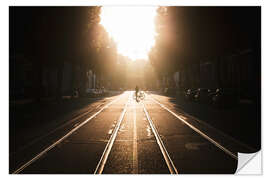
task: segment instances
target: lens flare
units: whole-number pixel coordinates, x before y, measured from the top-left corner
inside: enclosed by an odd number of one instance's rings
[[[114,40],[117,44],[117,49],[118,53],[128,57],[133,60],[140,59],[148,59],[148,53],[152,47],[155,43],[155,34],[156,36],[155,27],[155,19],[157,7],[152,6],[150,7],[102,7],[101,12],[101,23],[109,34]]]

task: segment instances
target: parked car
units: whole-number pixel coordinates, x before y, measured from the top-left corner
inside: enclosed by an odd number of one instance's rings
[[[230,89],[226,88],[227,89],[219,88],[218,88],[212,98],[212,104],[217,107],[232,107],[238,103],[238,94],[234,89]]]
[[[89,97],[96,97],[100,94],[98,90],[96,89],[87,89],[86,92],[86,96]]]
[[[194,89],[187,89],[184,93],[185,99],[189,101],[190,101],[194,100],[194,96],[196,92],[196,90]]]
[[[201,88],[197,89],[194,96],[194,100],[198,102],[205,103],[209,103],[211,102],[211,98],[210,96],[211,90],[206,88]]]
[[[216,96],[216,90],[218,89],[209,89],[209,93],[208,94],[210,101],[210,103],[212,103],[212,99],[215,94]]]

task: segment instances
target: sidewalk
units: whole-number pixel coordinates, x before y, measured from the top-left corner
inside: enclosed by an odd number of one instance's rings
[[[185,101],[181,96],[170,97],[168,96],[164,96],[160,94],[156,94],[152,96],[164,104],[164,105],[169,104],[175,107],[178,111],[186,113],[197,118],[198,119],[203,121],[218,129],[240,141],[256,149],[257,150],[261,149],[261,122],[260,109],[258,105],[252,104],[240,104],[234,108],[228,109],[218,109],[213,107],[209,105],[192,102]]]

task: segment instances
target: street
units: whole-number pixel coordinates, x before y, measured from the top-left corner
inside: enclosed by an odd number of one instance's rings
[[[28,154],[28,156],[20,155],[29,158],[17,158],[17,160],[10,169],[11,173],[34,174],[102,174],[205,174],[203,173],[220,174],[234,173],[237,167],[237,152],[252,152],[252,148],[238,141],[205,123],[200,123],[182,113],[176,112],[174,108],[163,104],[163,102],[159,102],[155,95],[148,92],[144,100],[138,102],[133,99],[133,95],[134,91],[126,91],[122,94],[114,96],[105,104],[99,107],[85,116],[80,121],[75,124],[61,128],[55,131],[61,131],[36,142],[34,147],[24,149],[22,154]]]
[[[9,54],[8,73],[9,84],[8,146],[9,174],[233,174],[237,174],[248,160],[242,161],[242,155],[246,157],[262,150],[261,131],[261,94],[262,90],[261,83],[262,78],[261,69],[261,6],[256,6],[166,6],[168,5],[108,6],[104,5],[78,6],[9,6]]]

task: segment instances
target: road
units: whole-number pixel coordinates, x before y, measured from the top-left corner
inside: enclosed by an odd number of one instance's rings
[[[122,94],[115,96],[108,102],[102,106],[97,107],[96,110],[82,117],[81,120],[67,127],[58,129],[59,133],[50,137],[50,140],[43,140],[43,144],[27,150],[28,152],[24,159],[15,163],[11,173],[32,174],[205,174],[230,174],[235,172],[237,167],[237,152],[253,151],[251,148],[218,130],[187,115],[179,112],[166,102],[160,102],[154,94],[147,93],[144,100],[137,102],[133,99],[133,91],[127,91]]]

